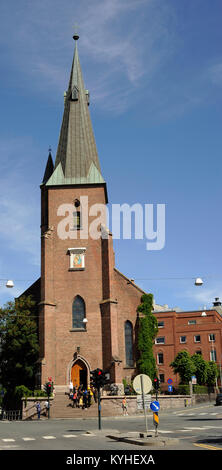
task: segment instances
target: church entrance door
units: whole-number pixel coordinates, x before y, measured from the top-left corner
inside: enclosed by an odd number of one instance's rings
[[[77,388],[78,388],[82,383],[83,387],[87,387],[87,368],[85,364],[80,360],[77,360],[73,366],[72,365],[71,374],[71,380],[73,384],[73,386]]]

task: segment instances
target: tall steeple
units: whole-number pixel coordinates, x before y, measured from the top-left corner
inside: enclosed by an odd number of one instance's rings
[[[89,110],[89,94],[84,85],[77,47],[78,35],[74,35],[75,45],[74,53],[68,89],[64,97],[64,111],[55,163],[54,171],[46,184],[47,186],[62,185],[101,184],[106,184],[101,174],[99,161]]]

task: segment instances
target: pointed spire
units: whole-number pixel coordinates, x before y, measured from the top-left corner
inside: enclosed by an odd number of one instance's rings
[[[47,162],[43,179],[42,184],[48,183],[47,182],[51,176],[54,170],[54,165],[51,153],[51,149],[49,146],[49,153]]]
[[[96,144],[89,112],[88,101],[89,94],[84,85],[78,52],[77,43],[79,36],[74,33],[75,47],[69,82],[68,89],[65,95],[64,111],[56,157],[54,172],[46,185],[83,184],[92,184],[105,183],[101,173]]]

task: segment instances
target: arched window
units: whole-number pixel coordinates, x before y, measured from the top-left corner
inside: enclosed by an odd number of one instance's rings
[[[78,99],[79,94],[79,90],[78,90],[77,86],[74,85],[73,90],[72,88],[71,100],[73,101],[77,101]]]
[[[86,323],[83,322],[83,321],[85,317],[85,303],[83,299],[78,294],[73,301],[72,310],[72,328],[75,329],[85,329],[86,327]]]
[[[76,230],[80,230],[81,228],[81,208],[80,201],[77,199],[75,199],[74,204],[75,209],[73,213],[73,229]]]
[[[135,366],[134,365],[133,356],[133,327],[131,322],[130,321],[126,321],[125,324],[125,356],[126,366],[131,367]]]

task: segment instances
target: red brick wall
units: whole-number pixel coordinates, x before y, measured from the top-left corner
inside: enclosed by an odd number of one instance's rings
[[[164,363],[157,366],[159,374],[165,374],[165,384],[168,378],[173,378],[173,385],[179,383],[179,376],[174,376],[172,368],[169,365],[174,359],[178,352],[182,350],[186,350],[192,355],[199,351],[201,351],[203,358],[208,361],[210,360],[210,352],[213,347],[216,351],[217,362],[219,365],[222,351],[222,317],[216,310],[206,311],[206,316],[202,316],[202,311],[186,312],[162,312],[154,313],[159,321],[164,321],[164,327],[159,329],[157,337],[164,336],[165,338],[165,344],[154,344],[154,352],[156,359],[158,353],[161,352],[164,354]],[[209,333],[215,333],[215,342],[213,343],[209,342]],[[201,336],[201,342],[194,342],[194,336],[199,335]],[[186,336],[186,343],[180,343],[180,336]],[[196,324],[192,325],[188,325],[188,320],[195,320]]]
[[[88,358],[90,367],[102,367],[102,350],[101,331],[100,302],[102,298],[102,279],[101,240],[82,240],[60,239],[57,233],[57,224],[63,218],[57,216],[58,207],[63,203],[71,204],[82,196],[89,196],[89,207],[96,203],[105,203],[104,187],[78,188],[67,188],[49,188],[48,193],[48,226],[54,229],[48,234],[48,238],[42,236],[42,302],[51,303],[56,305],[47,305],[43,307],[45,313],[44,332],[44,348],[43,355],[45,359],[44,371],[42,381],[51,375],[57,385],[67,384],[67,367],[73,359],[73,356],[79,346],[81,356]],[[87,331],[72,332],[72,304],[76,295],[80,295],[84,299],[86,307],[86,315],[88,320]],[[86,248],[84,271],[69,271],[70,256],[67,248],[82,247]]]
[[[89,196],[89,208],[96,203],[105,204],[105,192],[102,186],[81,187],[48,188],[48,228],[45,224],[42,217],[42,270],[40,318],[40,325],[42,368],[42,384],[51,376],[56,385],[66,385],[69,381],[69,373],[77,347],[80,348],[80,354],[90,369],[99,368],[107,368],[111,366],[113,355],[121,360],[115,362],[111,370],[112,379],[116,382],[122,382],[122,378],[131,376],[135,371],[134,369],[125,369],[125,349],[124,324],[128,320],[132,322],[135,339],[135,332],[137,315],[136,311],[143,291],[128,283],[127,279],[114,269],[114,258],[112,237],[110,234],[107,240],[93,240],[69,239],[63,240],[58,237],[57,230],[58,221],[63,218],[57,216],[58,207],[63,203],[71,204],[82,196]],[[72,331],[72,304],[76,295],[80,295],[84,299],[86,308],[86,316],[88,321],[86,331]],[[85,247],[85,269],[81,271],[69,271],[70,256],[67,249],[75,247]],[[42,196],[42,213],[47,214],[47,204],[46,195]],[[89,223],[97,217],[89,217]]]

